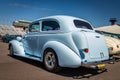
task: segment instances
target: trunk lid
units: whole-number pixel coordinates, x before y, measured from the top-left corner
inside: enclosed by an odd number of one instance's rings
[[[105,41],[102,35],[99,34],[94,32],[89,32],[85,31],[83,32],[87,40],[88,50],[89,48],[89,53],[88,53],[91,60],[95,60],[93,59],[100,60],[105,60],[103,59],[108,58],[109,54],[108,56],[108,51],[107,47],[105,43]]]

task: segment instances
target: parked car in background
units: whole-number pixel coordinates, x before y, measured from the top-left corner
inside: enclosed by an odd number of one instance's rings
[[[120,45],[117,39],[107,36],[105,36],[107,46],[112,49],[109,49],[109,51],[110,55],[114,55],[120,53],[120,47],[119,49]]]
[[[120,40],[116,38],[112,37],[111,36],[110,34],[106,34],[101,31],[97,31],[96,29],[96,32],[102,34],[105,38],[107,46],[108,46],[109,54],[111,56],[120,54]]]
[[[49,71],[54,72],[58,71],[61,67],[64,67],[77,68],[84,65],[85,66],[92,68],[99,69],[103,69],[105,66],[105,64],[101,63],[109,59],[108,49],[103,36],[102,35],[95,32],[90,24],[86,21],[82,19],[70,16],[49,16],[51,17],[47,17],[41,18],[35,21],[30,24],[29,29],[26,35],[22,38],[18,37],[17,40],[13,40],[9,42],[9,45],[10,55],[13,55],[20,56],[32,59],[37,60],[44,63],[45,68]]]
[[[15,38],[21,35],[11,35],[7,34],[4,36],[2,36],[2,40],[3,42],[7,42],[7,43],[12,40],[15,39],[17,39]]]

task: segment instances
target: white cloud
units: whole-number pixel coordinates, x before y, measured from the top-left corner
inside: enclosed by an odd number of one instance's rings
[[[33,6],[25,4],[17,3],[13,3],[9,4],[10,6],[17,7],[27,8],[31,9],[35,9],[48,11],[54,11],[54,9],[44,8],[39,7],[37,6]]]

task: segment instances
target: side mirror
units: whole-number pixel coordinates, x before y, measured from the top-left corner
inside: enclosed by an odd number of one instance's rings
[[[16,40],[20,42],[22,39],[22,37],[16,37]]]

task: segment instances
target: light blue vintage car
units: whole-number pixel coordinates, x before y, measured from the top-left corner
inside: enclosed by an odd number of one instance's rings
[[[17,37],[17,40],[13,40],[9,42],[9,45],[10,55],[14,55],[28,58],[32,59],[37,60],[44,63],[45,68],[49,71],[54,72],[59,70],[61,68],[59,67],[64,67],[77,68],[83,65],[90,65],[88,66],[92,68],[96,68],[100,69],[104,67],[106,65],[104,64],[99,64],[109,59],[108,49],[106,45],[105,40],[101,34],[96,33],[88,22],[82,19],[70,16],[58,15],[55,16],[53,16],[41,18],[31,23],[29,27],[28,32],[22,37],[24,38]]]

